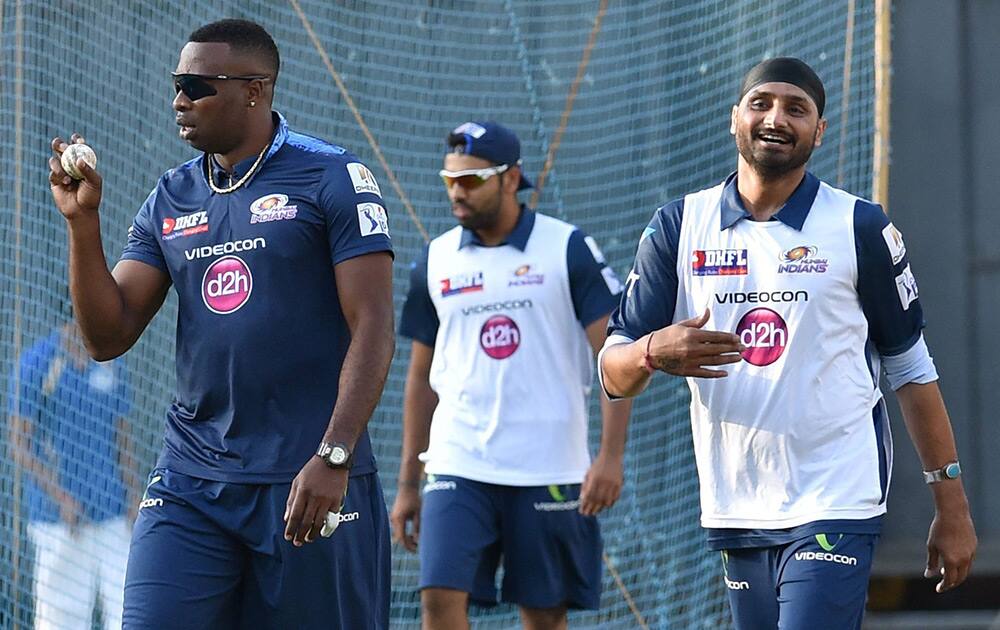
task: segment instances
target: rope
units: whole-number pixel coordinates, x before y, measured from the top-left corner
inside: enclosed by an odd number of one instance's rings
[[[607,10],[608,0],[601,0],[593,26],[579,64],[576,76],[570,88],[557,131],[549,148],[544,166],[537,179],[529,205],[532,209],[536,206],[547,176],[553,165],[556,153],[559,147],[570,117],[580,85],[585,75],[592,51],[601,28],[602,22]]]
[[[525,87],[532,110],[532,118],[535,128],[535,132],[541,143],[542,152],[548,152],[548,135],[543,118],[537,92],[532,77],[532,71],[528,51],[523,39],[518,19],[511,0],[506,0],[505,9],[508,15],[512,37],[518,48],[518,56]],[[561,218],[566,218],[561,195],[557,184],[555,190],[555,205],[554,214]],[[538,199],[533,197],[528,207],[534,208]]]
[[[622,594],[629,608],[635,617],[637,622],[642,630],[649,630],[649,627],[639,610],[625,585],[606,552],[602,552],[602,556],[605,564],[608,568],[619,590]]]
[[[387,161],[378,143],[363,118],[341,77],[334,67],[332,62],[315,32],[309,20],[297,0],[289,0],[290,4],[298,15],[312,42],[358,124],[387,176],[393,188],[425,242],[430,240],[429,234],[418,217],[412,205]]]

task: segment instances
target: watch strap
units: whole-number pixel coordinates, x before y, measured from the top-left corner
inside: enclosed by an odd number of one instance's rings
[[[315,455],[321,458],[327,466],[337,469],[350,469],[353,458],[353,454],[351,450],[345,443],[337,442],[321,442],[318,447]],[[346,459],[341,462],[332,461],[331,456],[336,449],[342,449],[347,455]]]
[[[948,463],[937,469],[929,471],[923,471],[925,483],[930,484],[938,483],[950,479],[958,478],[961,474],[961,468],[958,460]]]

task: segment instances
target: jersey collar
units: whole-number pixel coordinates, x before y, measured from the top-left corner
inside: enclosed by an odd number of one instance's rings
[[[498,246],[506,245],[510,244],[521,251],[525,251],[535,222],[535,212],[527,208],[522,204],[519,218],[514,228],[502,242]],[[485,246],[475,232],[463,227],[459,245],[459,250],[471,244],[482,247]]]
[[[289,131],[286,119],[278,111],[272,111],[272,117],[275,127],[274,135],[270,146],[259,168],[243,186],[249,186],[264,168],[267,162],[283,145],[287,139]],[[232,181],[237,180],[245,174],[255,162],[257,158],[256,154],[237,163],[232,174]],[[204,158],[209,160],[216,183],[227,181],[229,177],[228,172],[221,168],[211,155],[206,154]]]
[[[778,220],[800,232],[812,206],[819,188],[820,180],[807,171],[805,176],[793,193],[779,211],[771,219]],[[721,222],[720,229],[725,230],[733,226],[741,219],[750,219],[751,215],[745,208],[737,189],[737,172],[732,172],[725,181],[721,202]]]

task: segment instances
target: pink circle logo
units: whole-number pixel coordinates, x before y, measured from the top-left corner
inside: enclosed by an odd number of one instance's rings
[[[481,329],[480,336],[481,347],[488,356],[495,359],[505,359],[511,356],[518,348],[520,344],[520,332],[518,327],[512,319],[503,315],[495,315],[487,320]]]
[[[788,328],[786,323],[779,314],[769,308],[756,308],[746,313],[740,320],[737,326],[736,332],[746,349],[741,355],[748,363],[762,367],[772,364],[780,358],[786,348],[788,337]]]
[[[253,284],[252,275],[248,266],[240,257],[230,255],[218,259],[209,266],[204,275],[202,285],[202,293],[204,302],[211,311],[218,314],[230,314],[242,307],[248,300],[251,293]]]

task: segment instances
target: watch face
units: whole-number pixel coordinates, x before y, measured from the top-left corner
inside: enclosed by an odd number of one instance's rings
[[[348,455],[345,449],[339,446],[334,446],[331,450],[328,458],[331,463],[337,465],[345,463],[348,459]]]
[[[960,467],[958,463],[951,463],[944,468],[944,476],[950,479],[955,479],[960,475],[961,471]]]

